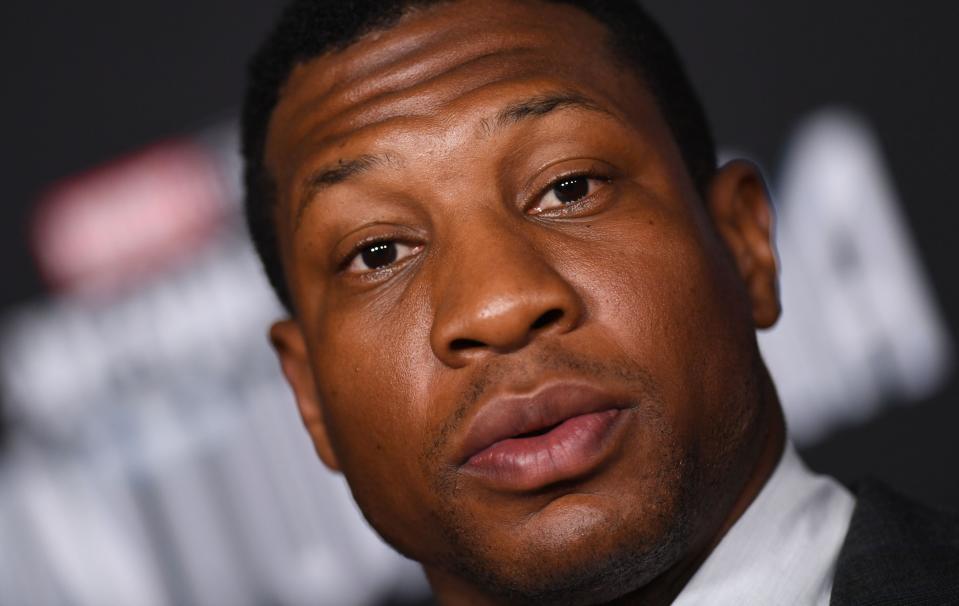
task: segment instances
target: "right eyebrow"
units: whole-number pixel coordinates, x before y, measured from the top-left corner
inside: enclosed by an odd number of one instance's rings
[[[294,221],[294,231],[298,228],[307,209],[318,194],[325,189],[344,182],[377,167],[395,165],[397,160],[389,154],[379,154],[373,155],[367,154],[355,158],[346,160],[342,159],[333,164],[322,167],[310,173],[304,180],[301,187],[302,193],[299,200]]]
[[[579,93],[568,91],[555,91],[539,95],[513,103],[500,111],[496,116],[494,123],[496,129],[500,129],[528,119],[544,116],[556,110],[568,108],[575,108],[609,115],[615,117],[613,114],[591,99]]]

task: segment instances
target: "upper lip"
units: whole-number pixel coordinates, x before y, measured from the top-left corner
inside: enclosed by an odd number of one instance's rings
[[[605,390],[584,382],[562,382],[545,385],[529,395],[510,395],[494,397],[481,407],[469,425],[459,451],[459,464],[464,465],[475,455],[502,440],[554,427],[571,418],[587,414],[626,407],[625,400]]]

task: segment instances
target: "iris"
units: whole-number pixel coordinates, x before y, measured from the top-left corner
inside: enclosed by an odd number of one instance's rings
[[[571,203],[583,198],[589,193],[589,178],[581,176],[563,180],[555,185],[553,190],[558,200],[565,204]]]
[[[382,242],[370,246],[364,249],[361,253],[363,263],[370,269],[377,269],[392,264],[397,260],[398,254],[397,246],[395,242]]]

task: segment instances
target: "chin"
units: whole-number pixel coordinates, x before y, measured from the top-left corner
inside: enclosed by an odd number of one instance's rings
[[[450,573],[464,579],[496,599],[511,604],[539,604],[562,605],[593,604],[610,601],[643,587],[675,564],[686,549],[690,533],[688,517],[677,508],[678,503],[652,499],[640,499],[621,493],[613,497],[595,493],[578,493],[560,496],[518,526],[492,529],[483,541],[477,534],[460,529],[452,538],[456,555],[442,565]]]

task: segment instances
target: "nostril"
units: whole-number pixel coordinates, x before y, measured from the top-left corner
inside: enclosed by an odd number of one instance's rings
[[[531,330],[537,330],[558,322],[562,318],[564,314],[561,309],[552,309],[542,314],[531,326]]]
[[[461,338],[453,340],[450,344],[450,349],[454,351],[461,351],[463,350],[479,348],[485,346],[482,342],[470,339]]]
[[[524,324],[520,323],[498,321],[495,325],[489,324],[479,328],[485,330],[484,338],[477,339],[462,337],[449,340],[447,351],[454,353],[474,352],[489,349],[497,351],[509,351],[523,346],[536,333],[561,321],[565,314],[562,308],[554,308],[542,314],[524,330],[521,330]],[[521,320],[517,316],[516,320]]]

